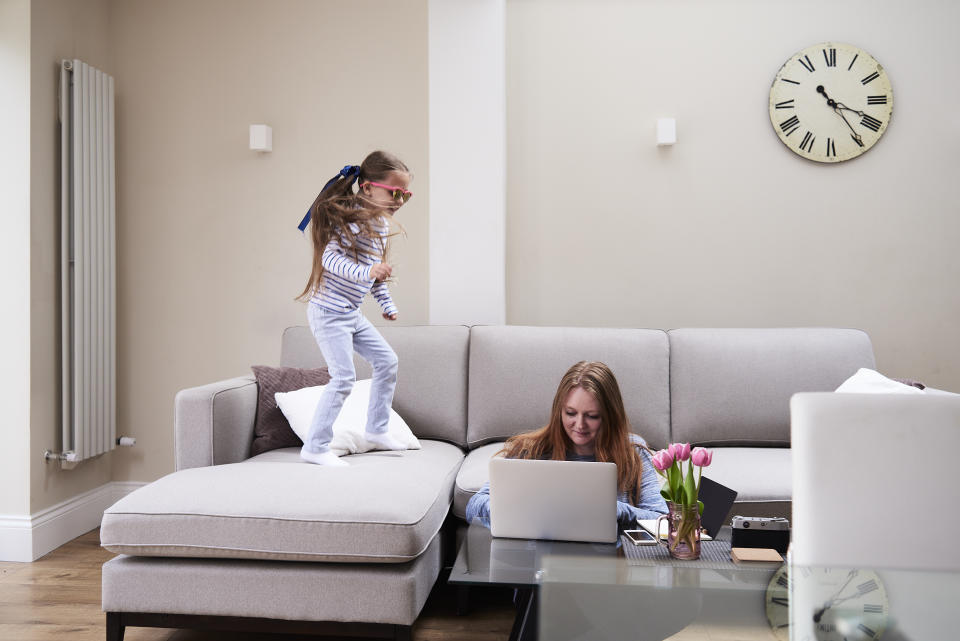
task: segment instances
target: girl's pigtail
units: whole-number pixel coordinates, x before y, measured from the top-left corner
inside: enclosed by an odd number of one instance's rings
[[[297,300],[306,300],[319,288],[323,272],[322,259],[323,251],[331,237],[342,226],[337,223],[342,222],[340,214],[345,206],[344,201],[353,197],[353,185],[360,176],[360,167],[355,165],[346,165],[341,171],[326,183],[308,210],[298,227],[303,233],[309,223],[313,222],[311,233],[313,248],[313,263],[310,278]]]
[[[336,197],[345,195],[346,190],[352,190],[353,183],[358,179],[360,172],[360,166],[356,165],[345,165],[341,171],[327,182],[321,190],[314,202],[308,210],[298,226],[299,231],[304,232],[311,219],[316,217],[316,211],[320,202],[331,196]],[[334,187],[332,194],[324,194],[332,187]],[[338,183],[342,177],[343,181]]]

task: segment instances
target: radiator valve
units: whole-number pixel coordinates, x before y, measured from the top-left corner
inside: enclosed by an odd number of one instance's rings
[[[61,469],[73,469],[80,461],[79,455],[74,451],[69,451],[57,453],[47,449],[44,454],[45,461],[49,461],[54,460],[59,462]]]

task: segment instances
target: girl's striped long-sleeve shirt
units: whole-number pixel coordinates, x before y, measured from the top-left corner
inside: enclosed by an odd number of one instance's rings
[[[325,248],[321,260],[324,270],[319,289],[311,296],[311,301],[324,309],[338,313],[346,313],[357,309],[368,292],[372,293],[385,314],[390,315],[396,314],[397,310],[386,283],[377,281],[369,275],[372,265],[383,261],[383,253],[389,229],[385,221],[381,217],[374,226],[378,236],[371,238],[361,235],[359,226],[351,223],[350,227],[356,239],[356,252],[343,248],[340,238],[332,238]]]

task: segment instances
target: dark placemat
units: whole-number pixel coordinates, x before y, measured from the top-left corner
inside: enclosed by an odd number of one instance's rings
[[[678,560],[671,557],[666,545],[634,545],[625,535],[621,535],[621,544],[629,565],[668,565],[680,567],[691,567],[709,569],[729,569],[733,567],[746,567],[734,563],[730,557],[731,546],[729,540],[714,540],[701,542],[701,555],[699,560]]]
[[[673,559],[670,555],[665,545],[650,546],[637,546],[621,534],[621,545],[629,565],[660,565],[709,569],[728,570],[734,568],[738,570],[760,570],[769,572],[773,568],[780,567],[775,563],[734,563],[730,557],[731,545],[731,530],[730,526],[724,526],[720,530],[716,539],[709,541],[701,541],[701,559],[694,561],[688,561]]]

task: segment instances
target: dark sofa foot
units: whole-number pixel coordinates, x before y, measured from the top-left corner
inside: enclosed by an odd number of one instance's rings
[[[201,630],[237,631],[318,636],[356,637],[388,639],[399,641],[412,641],[412,626],[372,623],[346,622],[298,621],[273,619],[206,615],[194,615],[154,613],[107,612],[106,628],[108,641],[122,641],[126,626],[196,629]]]
[[[119,613],[107,612],[106,615],[106,641],[123,641],[125,629],[125,626],[121,622],[121,617]]]

